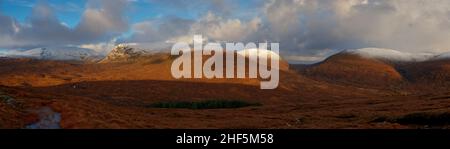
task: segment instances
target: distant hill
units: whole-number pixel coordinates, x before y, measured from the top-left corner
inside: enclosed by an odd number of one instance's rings
[[[2,57],[19,58],[28,58],[46,60],[63,60],[84,61],[95,61],[100,60],[102,56],[94,50],[82,48],[72,47],[41,47],[43,48],[38,48],[27,50],[22,51],[20,50],[10,50],[1,54]]]
[[[364,85],[371,86],[387,86],[385,85],[400,83],[403,78],[401,74],[397,72],[395,68],[392,64],[376,59],[366,58],[356,54],[343,52],[332,56],[322,62],[309,67],[303,69],[304,74],[313,78],[321,80],[324,79],[328,81],[335,82],[350,84]]]
[[[406,87],[405,83],[409,84],[417,88],[438,87],[444,85],[450,85],[450,58],[448,53],[437,54],[425,53],[412,54],[389,49],[367,48],[362,49],[346,50],[331,56],[322,62],[311,65],[292,66],[306,76],[319,80],[324,80],[330,82],[342,84],[370,87],[386,88],[397,87]]]

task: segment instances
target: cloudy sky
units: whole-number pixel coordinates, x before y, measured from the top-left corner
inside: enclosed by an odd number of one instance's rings
[[[327,56],[339,50],[371,47],[386,48],[409,52],[444,52],[450,50],[450,0],[444,0],[169,0],[74,0],[70,1],[52,0],[0,0],[0,49],[6,50],[17,49],[29,49],[39,47],[64,46],[71,46],[95,49],[100,52],[107,52],[112,45],[120,43],[138,43],[152,49],[161,49],[170,47],[173,42],[180,41],[189,41],[194,34],[201,34],[211,42],[279,42],[281,55],[291,61],[315,61]]]

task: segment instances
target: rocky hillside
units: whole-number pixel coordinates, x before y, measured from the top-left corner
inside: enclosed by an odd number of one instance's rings
[[[149,52],[143,49],[141,49],[127,45],[123,44],[119,44],[102,60],[101,59],[100,63],[120,62],[130,62],[136,60],[136,59],[149,54]]]

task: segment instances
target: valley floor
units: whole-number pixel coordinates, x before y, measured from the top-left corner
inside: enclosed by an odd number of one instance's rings
[[[12,60],[1,62],[0,67],[2,71],[0,83],[0,128],[446,128],[448,123],[450,104],[450,92],[441,91],[429,92],[403,92],[392,90],[339,85],[311,79],[294,72],[283,72],[279,88],[275,90],[262,90],[250,80],[246,83],[235,81],[205,81],[173,80],[166,74],[156,73],[150,68],[162,68],[168,65],[163,63],[153,64],[70,64],[62,62],[19,61]],[[152,106],[156,103],[165,102],[182,102],[186,103],[198,102],[207,100],[236,100],[249,103],[258,103],[242,107],[215,108],[211,109],[181,108],[168,106],[164,108]],[[138,70],[142,76],[131,74],[134,70],[129,68],[145,68],[149,70]]]

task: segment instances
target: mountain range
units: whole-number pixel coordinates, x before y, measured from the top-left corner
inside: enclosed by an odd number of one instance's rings
[[[366,48],[368,49],[347,50],[334,55],[321,62],[311,65],[305,67],[297,66],[298,70],[303,74],[313,78],[327,80],[333,82],[361,86],[384,87],[384,88],[393,87],[403,87],[414,84],[428,84],[425,86],[435,86],[450,85],[447,78],[450,76],[450,70],[448,69],[450,60],[447,53],[438,54],[423,53],[419,54],[401,53],[403,52],[387,49]]]
[[[157,52],[125,45],[116,46],[107,56],[98,57],[93,51],[78,48],[58,51],[54,48],[43,48],[20,52],[0,59],[0,128],[45,128],[42,121],[49,117],[58,118],[50,120],[52,128],[421,128],[430,127],[447,128],[447,121],[442,122],[441,116],[445,116],[450,106],[450,79],[450,61],[447,54],[411,54],[388,49],[366,49],[346,50],[329,57],[324,61],[310,65],[299,65],[289,64],[278,55],[271,55],[281,59],[280,68],[280,82],[278,88],[273,90],[259,90],[259,79],[173,79],[169,68],[176,57],[164,52]],[[211,109],[195,109],[184,107],[192,104],[192,107],[220,105]],[[233,101],[228,105],[223,101]],[[245,107],[233,108],[241,105]],[[87,59],[93,59],[83,63]]]

